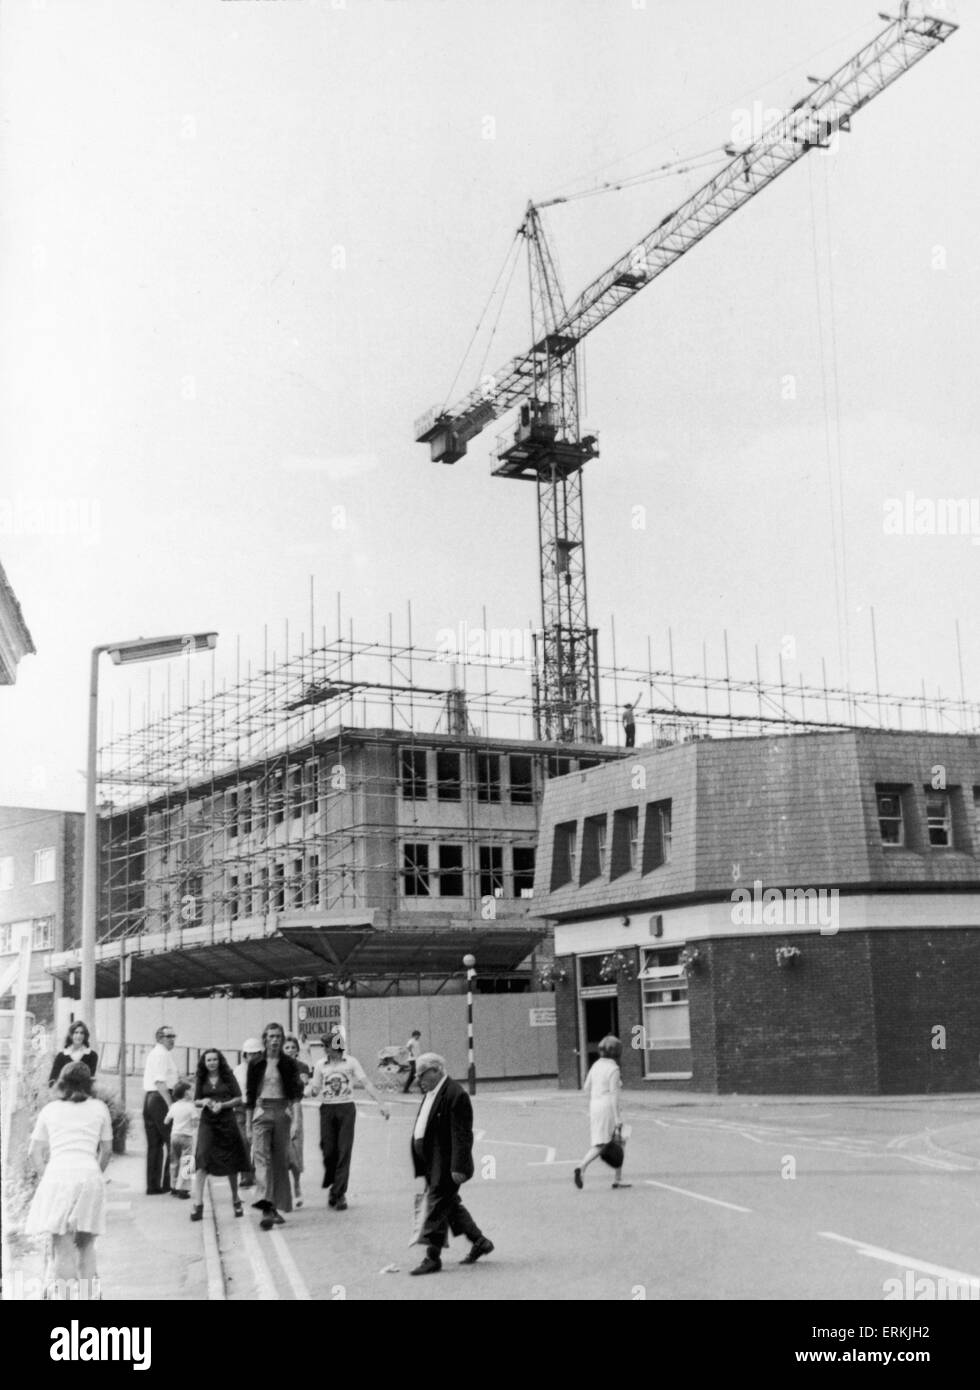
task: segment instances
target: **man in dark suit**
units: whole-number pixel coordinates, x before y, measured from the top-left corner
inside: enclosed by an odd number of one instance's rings
[[[441,1251],[448,1242],[447,1233],[467,1236],[471,1242],[471,1249],[460,1263],[471,1264],[494,1249],[492,1242],[484,1236],[461,1201],[458,1188],[474,1175],[472,1105],[466,1092],[447,1075],[445,1059],[433,1053],[424,1053],[417,1059],[416,1072],[419,1085],[424,1094],[413,1131],[412,1156],[416,1178],[425,1178],[426,1186],[422,1222],[417,1243],[427,1246],[425,1258],[410,1274],[421,1275],[441,1271]]]

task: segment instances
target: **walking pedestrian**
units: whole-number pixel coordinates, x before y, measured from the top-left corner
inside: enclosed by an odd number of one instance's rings
[[[583,1088],[589,1095],[590,1147],[579,1166],[574,1169],[573,1179],[576,1187],[582,1190],[584,1173],[588,1166],[598,1158],[607,1144],[614,1140],[619,1144],[622,1129],[620,1098],[622,1083],[619,1061],[622,1054],[622,1044],[615,1035],[606,1035],[598,1045],[598,1058],[587,1074]],[[625,1188],[631,1185],[622,1181],[622,1167],[615,1170],[613,1188]]]
[[[236,1110],[244,1105],[241,1091],[223,1054],[215,1047],[203,1052],[198,1065],[195,1082],[195,1104],[200,1112],[200,1125],[197,1142],[194,1181],[194,1204],[190,1219],[197,1222],[203,1218],[203,1188],[205,1175],[226,1176],[230,1185],[233,1209],[236,1217],[244,1215],[238,1191],[238,1175],[247,1165],[248,1157],[235,1116]]]
[[[289,1170],[294,1186],[294,1205],[297,1210],[303,1207],[301,1179],[304,1168],[304,1124],[302,1098],[294,1106],[289,1155]],[[300,1042],[295,1036],[290,1035],[285,1038],[284,1052],[296,1062],[305,1093],[313,1071],[308,1064],[300,1058]]]
[[[294,1104],[302,1098],[303,1089],[296,1063],[282,1051],[285,1032],[279,1023],[269,1023],[262,1034],[263,1052],[248,1067],[246,1099],[247,1131],[252,1147],[257,1189],[260,1195],[252,1205],[262,1211],[261,1229],[267,1230],[283,1222],[282,1211],[292,1212],[292,1200],[288,1164],[290,1136]]]
[[[249,1137],[246,1111],[244,1106],[235,1109],[234,1113],[239,1127],[244,1147],[248,1157],[248,1166],[239,1173],[239,1189],[247,1189],[255,1186],[255,1176],[251,1150],[251,1141]],[[240,1062],[232,1071],[244,1098],[247,1091],[247,1073],[249,1063],[262,1055],[263,1050],[261,1041],[253,1037],[245,1040],[242,1045]]]
[[[329,1188],[328,1206],[338,1211],[347,1210],[347,1194],[356,1120],[356,1107],[353,1097],[354,1084],[361,1084],[380,1109],[385,1120],[389,1119],[390,1111],[368,1079],[359,1061],[346,1053],[346,1045],[342,1034],[336,1030],[321,1039],[325,1056],[314,1066],[311,1096],[320,1097],[320,1143],[324,1166],[323,1188]]]
[[[170,1152],[171,1195],[185,1200],[190,1199],[199,1114],[191,1096],[191,1085],[181,1080],[173,1089],[173,1101],[166,1115],[166,1123],[171,1127]]]
[[[43,1172],[41,1180],[32,1200],[24,1228],[28,1235],[51,1234],[55,1284],[44,1296],[95,1300],[101,1297],[96,1260],[96,1237],[105,1233],[105,1185],[102,1175],[110,1159],[112,1137],[110,1113],[106,1104],[92,1096],[93,1078],[85,1063],[73,1063],[62,1071],[58,1084],[60,1098],[47,1103],[39,1114],[30,1139],[29,1156],[34,1166]]]
[[[474,1174],[472,1105],[466,1091],[448,1076],[444,1059],[435,1053],[422,1053],[417,1062],[418,1081],[424,1097],[415,1122],[412,1140],[412,1158],[416,1177],[426,1179],[422,1221],[417,1241],[426,1247],[426,1256],[410,1274],[423,1275],[441,1271],[441,1252],[447,1243],[447,1233],[467,1235],[472,1247],[460,1263],[471,1264],[493,1251],[494,1245],[481,1231],[460,1199],[459,1189]]]
[[[54,1085],[58,1080],[64,1067],[80,1062],[87,1066],[94,1079],[98,1063],[98,1054],[90,1047],[90,1034],[87,1025],[79,1020],[75,1020],[68,1030],[63,1050],[58,1052],[54,1059],[49,1077],[49,1086]]]
[[[406,1044],[406,1049],[409,1055],[409,1074],[403,1089],[403,1095],[408,1093],[416,1077],[417,1071],[417,1060],[421,1050],[420,1045],[421,1031],[413,1030]]]
[[[170,1191],[169,1153],[170,1129],[165,1120],[172,1100],[172,1092],[179,1080],[178,1066],[172,1055],[177,1035],[174,1029],[168,1025],[160,1025],[155,1034],[156,1042],[146,1060],[143,1085],[144,1093],[143,1120],[147,1143],[146,1170],[146,1195],[158,1195]]]

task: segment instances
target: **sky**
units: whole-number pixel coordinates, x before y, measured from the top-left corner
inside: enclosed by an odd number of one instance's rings
[[[317,623],[333,628],[338,601],[359,636],[404,635],[409,600],[415,640],[433,647],[445,628],[538,624],[534,491],[491,476],[492,427],[449,469],[412,440],[415,418],[476,385],[486,339],[459,369],[528,202],[589,189],[724,146],[772,109],[787,107],[883,27],[872,3],[769,0],[345,0],[4,0],[0,8],[0,557],[38,649],[0,693],[0,802],[75,810],[84,806],[87,668],[92,645],[143,636],[217,629],[216,680],[305,626],[312,582]],[[966,696],[980,700],[978,436],[978,174],[972,100],[980,57],[977,11],[943,5],[961,30],[867,107],[832,151],[808,156],[598,329],[585,343],[585,417],[601,448],[584,477],[589,603],[603,661],[624,664],[666,666],[669,629],[678,670],[722,669],[725,631],[733,674],[775,676],[781,651],[788,678],[874,686],[870,615],[874,609],[882,690],[959,694],[958,621]],[[558,205],[543,213],[569,298],[682,201],[710,170]],[[976,534],[903,534],[907,500],[973,499]],[[485,365],[491,370],[527,345],[526,280],[519,266]],[[146,698],[148,676],[102,664],[103,729]],[[151,702],[166,680],[162,662],[151,670]]]

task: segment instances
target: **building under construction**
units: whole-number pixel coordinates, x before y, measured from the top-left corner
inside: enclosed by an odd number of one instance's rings
[[[123,956],[130,994],[269,996],[420,994],[461,989],[461,956],[476,956],[481,991],[532,989],[542,960],[550,956],[549,924],[531,917],[540,806],[547,781],[624,757],[621,698],[636,704],[637,752],[713,736],[867,727],[976,730],[980,725],[980,707],[953,700],[902,700],[889,695],[653,670],[613,669],[601,673],[602,742],[561,743],[536,739],[526,633],[462,632],[436,647],[356,641],[352,634],[275,658],[192,701],[187,690],[158,692],[159,713],[110,738],[101,751],[98,996],[117,996]],[[78,943],[65,941],[50,965],[67,993],[79,993]]]

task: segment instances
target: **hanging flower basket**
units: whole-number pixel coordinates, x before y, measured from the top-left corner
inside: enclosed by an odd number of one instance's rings
[[[799,948],[791,945],[777,947],[775,954],[777,963],[781,967],[790,967],[796,964],[802,954]]]
[[[683,950],[680,955],[679,962],[686,975],[690,976],[700,970],[702,963],[699,949],[695,947],[690,947]]]
[[[600,963],[599,975],[602,980],[608,983],[621,979],[628,982],[636,979],[636,971],[635,962],[628,956],[620,951],[607,954]]]
[[[565,984],[568,980],[568,972],[564,965],[556,961],[552,961],[541,966],[538,971],[538,984],[544,990],[555,989],[558,984]]]

